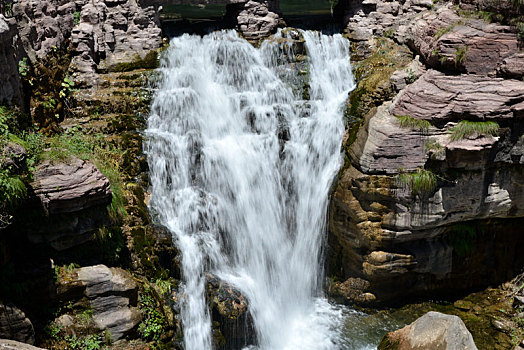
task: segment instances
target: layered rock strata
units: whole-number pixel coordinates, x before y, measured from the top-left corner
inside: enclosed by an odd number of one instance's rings
[[[110,332],[112,341],[118,340],[135,329],[142,319],[141,314],[137,307],[138,293],[138,286],[129,273],[119,268],[109,268],[104,265],[95,265],[64,272],[57,290],[58,296],[64,304],[69,301],[76,303],[83,298],[87,299],[88,306],[92,311],[92,317],[89,321],[97,330]],[[61,315],[62,321],[65,316]],[[71,325],[75,324],[74,320]]]
[[[343,296],[350,302],[370,303],[406,300],[410,298],[448,295],[510,279],[519,272],[524,262],[516,247],[524,241],[519,229],[524,217],[524,179],[522,175],[524,129],[521,120],[524,115],[524,82],[510,77],[520,77],[519,55],[515,30],[506,26],[485,23],[477,19],[462,18],[445,4],[410,17],[414,24],[408,31],[402,25],[395,27],[392,35],[412,48],[430,69],[426,70],[417,60],[397,72],[379,77],[364,76],[351,100],[352,109],[365,117],[349,131],[346,166],[340,175],[330,208],[330,262],[333,273],[342,279],[331,287],[334,294]],[[361,104],[369,96],[378,92],[360,87],[370,85],[371,78],[374,86],[383,86],[398,95],[374,109],[372,104]],[[446,65],[444,60],[433,61],[434,47],[444,49],[449,43],[449,57],[456,59],[456,48],[466,46],[459,65]],[[470,73],[458,75],[462,71]]]

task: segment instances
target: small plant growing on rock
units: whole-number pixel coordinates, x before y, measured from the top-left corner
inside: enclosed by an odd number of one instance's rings
[[[467,46],[461,46],[457,48],[455,54],[455,65],[463,64],[465,62],[467,53]]]
[[[453,141],[458,141],[469,137],[475,135],[496,136],[498,133],[500,128],[498,123],[492,121],[482,122],[475,122],[471,121],[463,120],[451,129],[451,134],[450,139]]]
[[[400,127],[405,128],[409,128],[413,130],[418,130],[422,131],[427,132],[431,127],[432,126],[430,122],[426,120],[416,119],[412,117],[405,115],[401,116],[396,116],[397,119],[400,125]]]
[[[144,319],[138,328],[138,331],[145,340],[159,341],[167,328],[167,320],[164,314],[158,310],[156,301],[152,294],[154,292],[147,287],[146,290],[139,296],[139,305],[144,315]]]
[[[432,138],[426,141],[425,146],[425,148],[427,153],[431,153],[431,158],[433,159],[437,159],[441,157],[445,154],[445,147],[444,147],[436,140]]]
[[[75,11],[73,14],[74,20],[75,25],[79,25],[80,21],[80,13],[79,11]]]
[[[396,179],[397,185],[403,188],[407,188],[415,195],[425,195],[433,193],[437,187],[437,177],[432,171],[420,168],[416,172],[410,173],[402,173],[397,175]]]

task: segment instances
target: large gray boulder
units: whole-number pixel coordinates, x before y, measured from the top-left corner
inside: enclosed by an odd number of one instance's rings
[[[72,158],[63,162],[51,162],[47,161],[39,165],[34,173],[34,181],[31,185],[43,211],[42,215],[20,223],[20,230],[24,231],[31,243],[38,244],[47,244],[59,252],[85,243],[94,239],[94,235],[98,229],[109,223],[109,217],[106,206],[111,203],[112,197],[109,180],[91,163],[77,158]]]
[[[47,161],[39,165],[34,174],[34,182],[32,186],[46,212],[50,215],[55,214],[76,212],[91,207],[99,205],[109,204],[111,200],[111,193],[109,180],[97,169],[95,165],[77,158],[72,158],[66,161],[58,163]]]
[[[411,324],[399,330],[387,334],[382,340],[377,350],[475,350],[477,349],[472,336],[460,318],[456,316],[448,315],[437,312],[429,312]]]
[[[5,338],[30,344],[34,344],[35,340],[35,335],[32,323],[26,316],[24,312],[13,305],[0,304],[0,338]],[[2,340],[0,340],[0,349],[4,349],[2,347]]]
[[[45,349],[37,347],[27,344],[12,340],[2,339],[0,339],[0,350],[45,350]]]

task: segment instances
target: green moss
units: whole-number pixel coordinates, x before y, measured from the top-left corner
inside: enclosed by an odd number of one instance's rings
[[[452,141],[456,141],[464,139],[469,137],[473,135],[496,136],[498,133],[500,128],[497,122],[492,121],[482,122],[478,122],[463,120],[451,129],[451,133],[450,138]]]
[[[401,116],[395,116],[399,122],[401,128],[409,128],[413,130],[428,131],[431,127],[432,126],[430,122],[426,120],[416,119],[412,117],[405,115]]]
[[[142,58],[137,54],[132,62],[118,63],[108,69],[113,72],[126,72],[139,69],[153,69],[158,68],[159,64],[159,56],[157,51],[153,50],[148,53]]]
[[[408,188],[415,195],[425,195],[433,193],[437,187],[437,177],[432,171],[420,168],[416,172],[410,173],[404,173],[398,174],[396,178],[397,184],[401,187]]]

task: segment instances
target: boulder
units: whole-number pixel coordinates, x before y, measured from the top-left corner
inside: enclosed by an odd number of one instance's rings
[[[497,71],[497,75],[506,78],[522,80],[524,77],[524,52],[520,52],[515,54],[504,59],[499,66]]]
[[[437,312],[429,312],[411,324],[399,330],[387,334],[381,341],[377,350],[431,350],[435,349],[448,350],[476,350],[477,348],[470,333],[460,318],[456,316],[448,315]]]
[[[25,315],[25,313],[13,305],[0,304],[0,338],[10,339],[12,340],[30,344],[34,344],[35,340],[35,334],[32,323]],[[0,349],[4,349],[2,344],[3,340],[0,340]]]
[[[76,212],[92,207],[102,205],[108,205],[111,201],[111,192],[109,180],[91,163],[77,158],[72,158],[67,161],[62,163],[57,163],[46,161],[39,165],[34,174],[34,181],[32,185],[35,194],[39,198],[44,209],[48,215],[56,214]]]
[[[278,1],[272,0],[251,0],[247,1],[240,1],[237,3],[228,4],[227,9],[227,16],[233,18],[233,22],[237,24],[237,30],[245,37],[249,40],[259,40],[268,36],[276,31],[278,27],[283,27],[286,23],[282,20],[278,6]]]
[[[12,340],[2,339],[0,339],[0,350],[45,350],[45,349],[37,347],[27,344]]]
[[[212,319],[218,326],[218,330],[226,343],[221,345],[221,341],[217,341],[218,349],[241,349],[246,347],[255,343],[255,332],[252,318],[248,310],[248,301],[237,288],[213,276],[208,276],[207,291],[207,297],[211,307],[211,313]]]
[[[130,274],[119,268],[109,268],[104,265],[97,265],[75,269],[59,280],[57,291],[58,296],[62,303],[75,302],[85,297],[93,311],[92,320],[95,328],[101,331],[110,331],[111,339],[115,341],[134,331],[142,319],[140,311],[137,307],[138,293],[138,286]],[[61,315],[60,322],[69,320]]]

